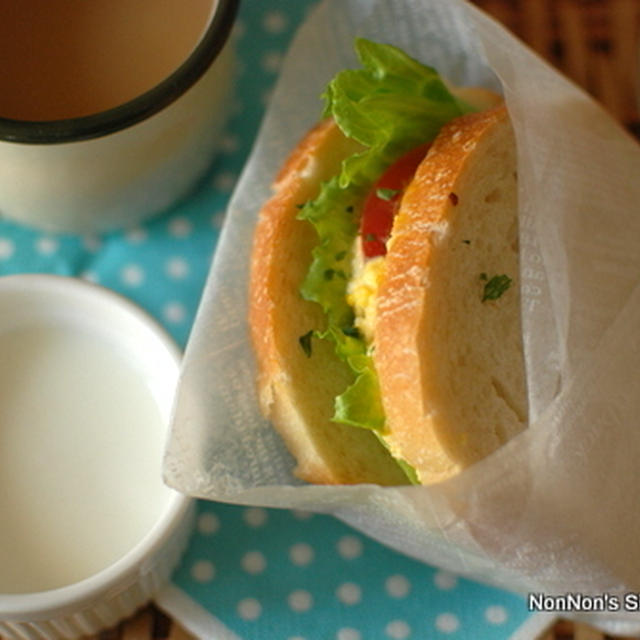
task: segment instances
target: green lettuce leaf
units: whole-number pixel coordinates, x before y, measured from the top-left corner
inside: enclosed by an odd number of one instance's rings
[[[346,288],[351,275],[351,254],[353,242],[358,230],[359,207],[365,192],[360,188],[345,189],[340,187],[336,177],[324,184],[318,197],[313,201],[306,203],[297,217],[313,224],[320,240],[312,253],[312,262],[301,288],[301,293],[304,298],[319,303],[327,316],[329,327],[350,327],[353,323],[353,312],[346,299]]]
[[[367,149],[344,160],[340,174],[324,184],[318,197],[303,207],[298,217],[313,223],[318,235],[318,243],[313,252],[313,260],[301,290],[303,298],[320,303],[328,318],[328,325],[340,328],[352,325],[353,314],[345,299],[346,287],[351,275],[351,251],[357,232],[361,204],[367,192],[382,172],[404,153],[418,145],[433,139],[443,124],[463,113],[464,107],[449,91],[435,70],[416,61],[396,47],[359,38],[354,44],[363,68],[339,72],[329,84],[325,92],[325,116],[333,118],[345,135],[363,144]]]
[[[355,49],[364,68],[339,72],[329,84],[325,92],[325,116],[332,116],[344,134],[367,147],[365,151],[346,160],[339,178],[340,187],[346,188],[353,184],[372,184],[388,166],[409,150],[434,138],[445,123],[465,112],[465,106],[453,96],[435,70],[416,61],[394,46],[376,43],[361,38],[356,40]]]
[[[367,347],[364,340],[358,336],[348,336],[332,327],[324,334],[334,342],[337,355],[347,362],[356,376],[354,383],[336,398],[334,420],[342,423],[374,430],[382,434],[385,426],[385,417],[381,399],[378,379],[372,359],[367,352]]]
[[[310,221],[319,236],[307,276],[301,288],[302,297],[321,304],[327,318],[327,328],[315,336],[334,343],[336,353],[353,371],[354,381],[336,400],[334,420],[357,427],[371,429],[384,444],[385,419],[376,371],[366,345],[353,326],[354,314],[346,299],[347,285],[351,276],[352,249],[357,234],[362,202],[378,177],[402,155],[417,146],[433,139],[444,124],[467,111],[467,107],[453,96],[435,70],[415,60],[394,46],[376,43],[359,38],[354,45],[363,68],[339,72],[329,84],[323,96],[325,100],[324,116],[333,118],[346,136],[362,144],[366,148],[343,161],[340,174],[324,184],[318,197],[302,207],[298,218]],[[403,461],[398,461],[411,481],[417,482],[415,471]]]

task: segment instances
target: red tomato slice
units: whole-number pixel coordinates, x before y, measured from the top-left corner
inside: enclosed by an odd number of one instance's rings
[[[386,243],[391,232],[394,217],[397,211],[404,190],[413,177],[419,164],[425,156],[430,145],[424,144],[410,151],[390,166],[374,185],[365,201],[361,220],[360,231],[363,252],[366,258],[370,258],[386,254]]]

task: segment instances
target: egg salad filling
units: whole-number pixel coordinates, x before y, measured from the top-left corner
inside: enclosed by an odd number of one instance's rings
[[[363,337],[368,347],[373,343],[373,332],[376,320],[376,306],[377,294],[384,262],[384,256],[378,256],[370,259],[365,258],[358,238],[354,244],[352,266],[352,277],[347,287],[347,301],[354,311],[354,325]]]

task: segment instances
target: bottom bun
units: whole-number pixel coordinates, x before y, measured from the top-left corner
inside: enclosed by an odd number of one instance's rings
[[[258,385],[261,409],[281,435],[297,461],[296,475],[306,481],[319,484],[349,484],[370,482],[386,485],[406,484],[407,478],[372,432],[333,422],[334,400],[352,381],[350,369],[336,357],[333,346],[326,341],[314,340],[311,358],[301,349],[300,338],[312,329],[323,330],[326,324],[324,313],[317,303],[303,300],[298,290],[309,268],[312,250],[317,241],[316,232],[308,222],[296,219],[300,205],[316,197],[322,183],[337,173],[342,160],[361,147],[345,137],[331,119],[327,120],[311,131],[291,154],[276,182],[274,195],[261,210],[255,233],[251,270],[250,306],[249,321],[259,374]]]

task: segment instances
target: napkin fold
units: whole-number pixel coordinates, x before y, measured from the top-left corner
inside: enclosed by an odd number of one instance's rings
[[[640,435],[637,423],[640,412],[640,286],[640,147],[596,103],[488,16],[462,0],[325,0],[301,27],[293,43],[254,148],[234,194],[187,349],[165,459],[165,478],[170,485],[190,495],[234,503],[301,508],[335,515],[378,540],[410,556],[472,578],[520,592],[619,594],[640,590],[640,546],[635,543],[640,524],[636,501]],[[352,42],[357,35],[394,44],[436,69],[456,85],[484,85],[503,92],[514,125],[518,149],[523,330],[530,408],[530,427],[492,455],[448,481],[433,486],[386,488],[369,485],[346,487],[306,486],[292,476],[293,462],[276,432],[260,416],[254,388],[254,366],[246,323],[248,270],[253,226],[278,168],[298,139],[320,117],[320,93],[335,71],[356,65]],[[637,614],[622,607],[616,610],[566,612],[614,632],[640,632]]]

